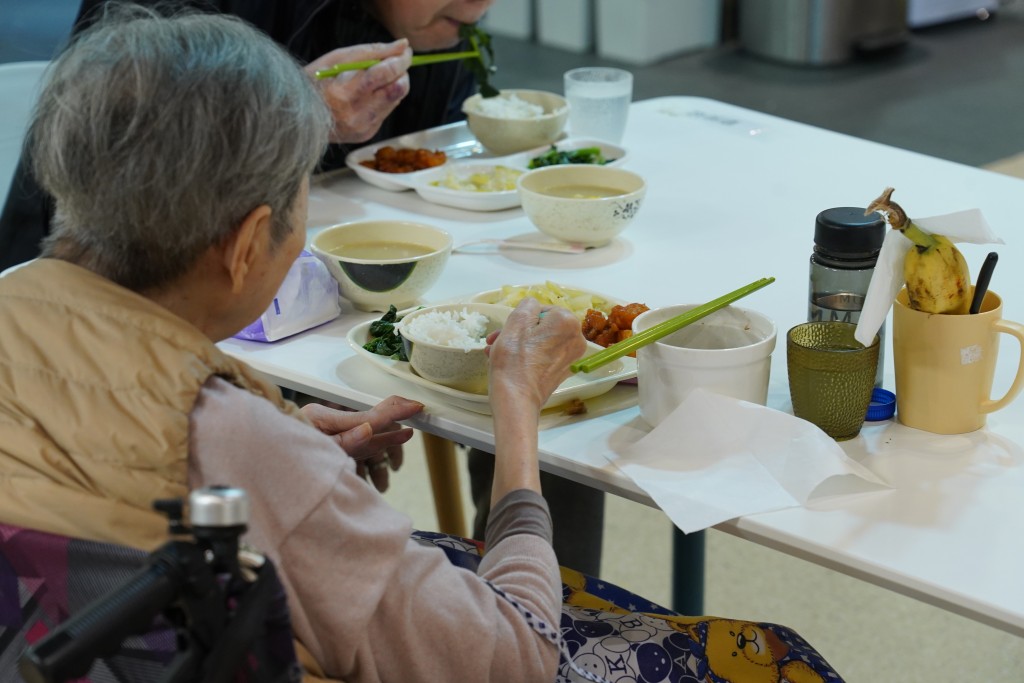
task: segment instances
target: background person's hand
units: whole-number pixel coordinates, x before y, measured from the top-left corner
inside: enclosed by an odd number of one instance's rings
[[[367,44],[335,49],[311,62],[304,69],[312,77],[316,70],[328,68],[337,64],[377,59],[382,61],[366,69],[343,72],[337,76],[315,81],[332,113],[335,124],[330,141],[337,143],[351,143],[364,142],[377,133],[386,118],[408,93],[410,86],[407,71],[411,63],[412,51],[405,39],[389,43]]]
[[[586,351],[586,341],[582,334],[580,321],[569,310],[559,307],[543,306],[535,299],[527,298],[522,300],[506,321],[502,330],[488,337],[490,362],[490,395],[494,397],[528,400],[539,409],[561,382],[569,376],[568,366]]]
[[[397,471],[403,463],[402,445],[412,438],[414,429],[400,426],[397,421],[407,419],[420,412],[424,407],[422,403],[397,396],[390,396],[367,411],[351,411],[339,410],[317,403],[310,403],[303,407],[302,411],[315,427],[338,443],[350,457],[357,461],[357,473],[364,478],[368,475],[375,487],[383,493],[389,486],[389,469]]]

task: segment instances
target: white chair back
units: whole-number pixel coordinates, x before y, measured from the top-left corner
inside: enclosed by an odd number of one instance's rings
[[[6,198],[12,177],[18,162],[31,111],[35,103],[40,90],[44,71],[48,65],[48,61],[9,62],[0,64],[0,197]]]

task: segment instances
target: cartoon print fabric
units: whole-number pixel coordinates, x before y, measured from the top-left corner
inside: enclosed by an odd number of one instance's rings
[[[597,679],[613,683],[837,683],[843,680],[801,635],[783,626],[706,616],[688,617],[677,614],[617,586],[562,567],[563,597],[560,632],[574,665]],[[436,533],[414,532],[414,540],[442,548],[454,564],[476,571],[484,548],[480,543]],[[585,680],[563,656],[556,682],[573,683]]]

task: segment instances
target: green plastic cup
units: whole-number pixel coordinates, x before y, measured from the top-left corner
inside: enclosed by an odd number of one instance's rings
[[[793,410],[797,417],[810,421],[838,441],[848,440],[857,436],[865,419],[874,386],[880,344],[877,334],[871,345],[866,347],[854,338],[855,325],[851,323],[827,321],[803,323],[792,328],[787,334],[787,367]]]

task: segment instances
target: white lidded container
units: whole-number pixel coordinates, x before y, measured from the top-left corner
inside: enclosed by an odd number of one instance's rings
[[[637,350],[639,406],[642,418],[652,426],[656,426],[678,406],[694,388],[698,387],[738,399],[762,405],[766,404],[772,353],[775,347],[777,334],[774,322],[762,314],[743,308],[728,306]],[[633,332],[638,333],[697,306],[691,304],[654,309],[637,316],[632,325]]]

